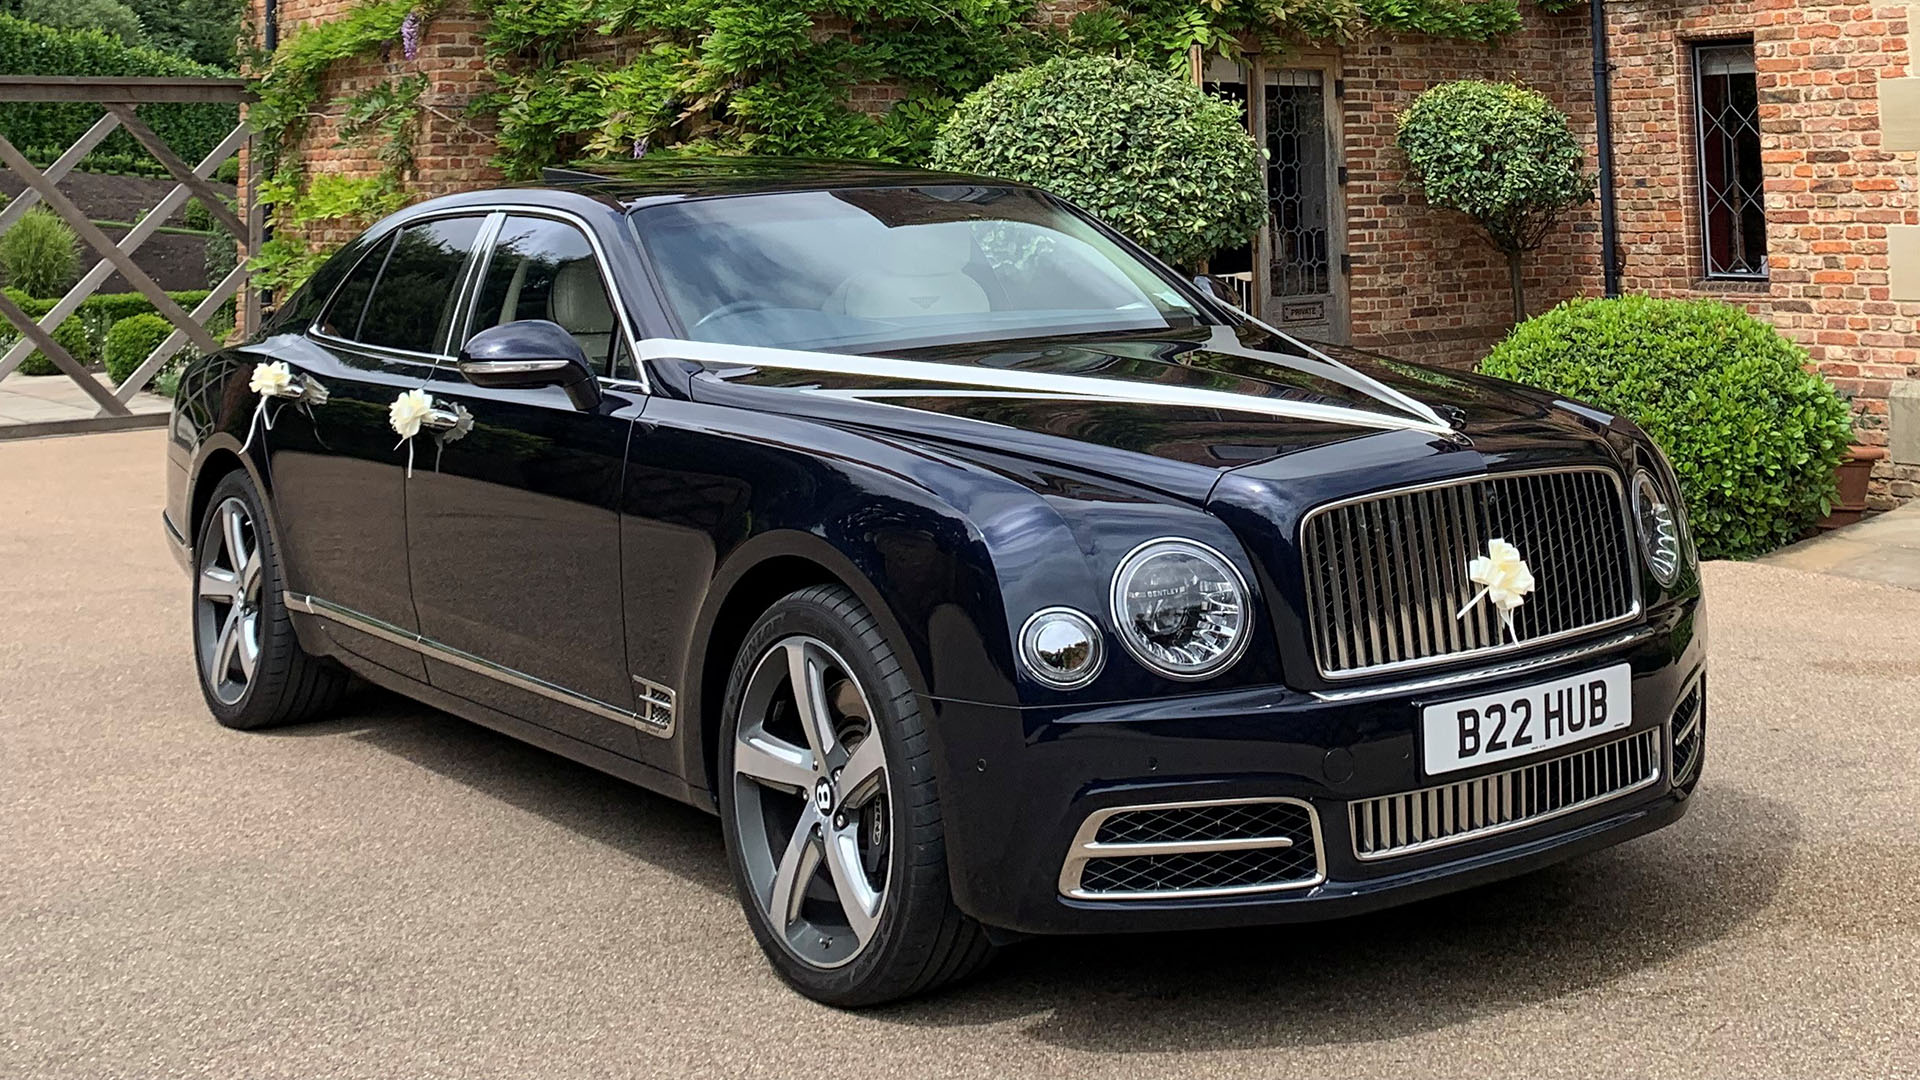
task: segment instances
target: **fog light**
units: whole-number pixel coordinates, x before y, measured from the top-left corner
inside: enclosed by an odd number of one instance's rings
[[[1023,664],[1038,681],[1057,689],[1074,689],[1087,685],[1099,674],[1104,661],[1103,635],[1090,617],[1072,608],[1056,607],[1037,612],[1027,620],[1020,634],[1020,653]]]

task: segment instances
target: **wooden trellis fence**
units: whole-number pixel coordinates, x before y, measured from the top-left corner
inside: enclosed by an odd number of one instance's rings
[[[7,231],[31,206],[44,205],[59,215],[101,258],[38,322],[0,291],[0,312],[21,336],[0,358],[0,381],[8,377],[37,349],[99,404],[98,420],[130,416],[127,404],[184,345],[211,352],[221,346],[206,329],[207,321],[238,293],[241,297],[236,314],[241,332],[250,334],[260,320],[257,293],[247,287],[246,261],[259,250],[264,226],[254,183],[241,192],[242,217],[230,210],[207,180],[223,162],[251,145],[251,135],[244,119],[200,162],[190,166],[139,118],[137,108],[146,104],[188,102],[241,103],[247,99],[246,82],[238,79],[132,78],[27,75],[0,77],[0,102],[91,102],[104,106],[104,115],[46,170],[37,169],[4,136],[0,136],[0,165],[20,178],[28,190],[0,212],[0,233]],[[127,379],[111,390],[101,384],[52,337],[52,332],[116,271],[176,328]],[[122,239],[114,242],[59,190],[58,183],[115,129],[124,130],[164,167],[177,184]],[[191,313],[180,307],[130,256],[191,198],[198,198],[215,220],[241,246],[240,262]]]

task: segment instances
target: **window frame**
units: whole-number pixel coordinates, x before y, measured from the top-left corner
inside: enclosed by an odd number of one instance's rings
[[[572,226],[585,236],[614,310],[616,326],[628,355],[632,358],[637,379],[625,379],[596,374],[596,380],[605,387],[650,395],[654,393],[631,318],[600,235],[583,216],[561,208],[515,203],[485,203],[423,210],[398,216],[380,226],[368,249],[341,278],[305,330],[308,336],[337,346],[386,355],[438,368],[443,362],[456,360],[469,335],[477,292],[506,216],[510,215],[549,218]],[[348,340],[321,330],[320,322],[331,309],[342,286],[368,257],[391,246],[390,239],[409,226],[449,217],[485,217],[457,287],[456,308],[440,353],[428,354]]]
[[[1707,154],[1707,119],[1704,103],[1704,57],[1715,50],[1744,49],[1750,62],[1754,60],[1754,40],[1750,37],[1699,40],[1687,43],[1691,72],[1690,87],[1692,95],[1690,106],[1694,151],[1692,164],[1696,174],[1696,206],[1699,217],[1700,271],[1703,280],[1708,282],[1765,283],[1770,280],[1770,264],[1766,247],[1766,211],[1764,199],[1764,163],[1762,167],[1760,198],[1762,226],[1760,267],[1758,271],[1719,269],[1714,266],[1711,201],[1708,185]],[[1758,121],[1756,71],[1756,126]]]

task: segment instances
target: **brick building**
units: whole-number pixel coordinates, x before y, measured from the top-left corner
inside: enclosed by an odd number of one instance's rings
[[[1858,444],[1893,451],[1876,465],[1870,504],[1883,507],[1920,493],[1920,79],[1911,43],[1920,9],[1854,0],[1607,0],[1619,265],[1623,288],[1671,297],[1716,297],[1744,305],[1808,349],[1820,370],[1854,403]],[[1246,102],[1251,127],[1270,148],[1271,224],[1250,250],[1223,256],[1214,269],[1242,272],[1261,315],[1306,333],[1440,363],[1470,364],[1509,329],[1511,314],[1504,261],[1457,217],[1427,207],[1407,185],[1393,137],[1396,115],[1428,86],[1459,77],[1515,78],[1550,95],[1592,147],[1596,140],[1590,23],[1585,8],[1554,15],[1527,6],[1522,29],[1494,47],[1416,38],[1380,38],[1333,50],[1304,49],[1205,65],[1203,81]],[[427,116],[418,153],[419,184],[430,192],[493,180],[487,130],[464,116],[463,102],[488,86],[482,54],[485,26],[456,2],[432,22],[415,68],[431,73],[437,111]],[[1529,309],[1603,291],[1598,204],[1579,210],[1526,264]],[[302,153],[327,169],[373,173],[380,167],[370,148],[337,148],[330,122],[315,123]],[[350,0],[277,0],[281,27],[333,16]],[[386,62],[336,70],[333,101],[386,74]],[[1041,18],[1061,19],[1099,0],[1047,0]],[[893,95],[875,87],[871,106],[883,109]]]

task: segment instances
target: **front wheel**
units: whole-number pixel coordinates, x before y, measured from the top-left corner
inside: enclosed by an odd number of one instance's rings
[[[812,999],[844,1007],[872,1005],[916,994],[963,976],[983,965],[992,951],[983,929],[955,907],[947,878],[942,820],[922,716],[896,657],[870,613],[843,587],[819,586],[796,592],[774,604],[751,629],[731,672],[721,735],[719,800],[730,862],[746,916],[765,954],[785,980]]]
[[[296,639],[283,600],[281,570],[259,494],[246,473],[236,470],[220,480],[209,500],[194,549],[193,634],[198,673],[206,703],[218,722],[233,729],[252,730],[307,720],[330,711],[343,698],[349,676],[331,661],[306,654]]]

